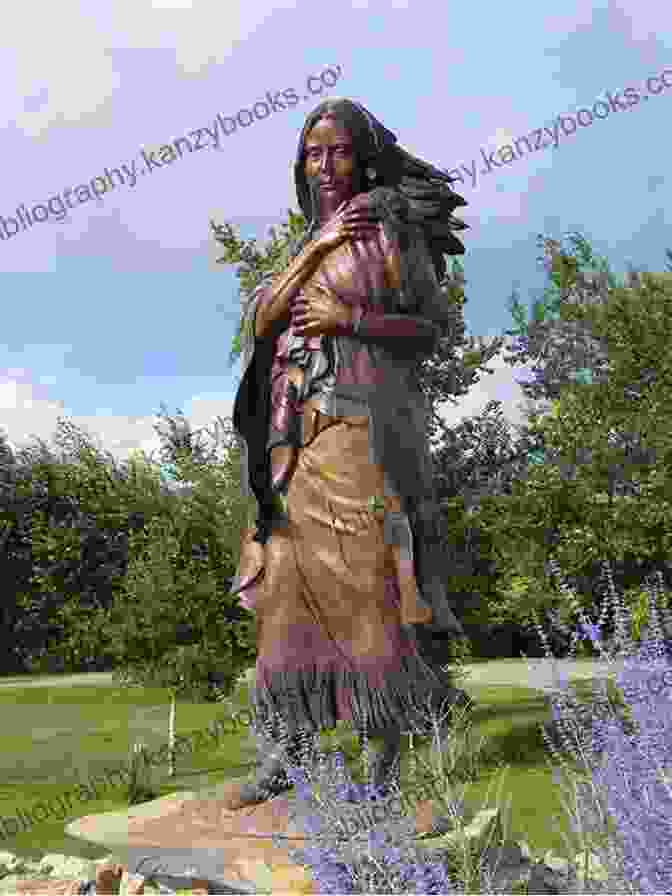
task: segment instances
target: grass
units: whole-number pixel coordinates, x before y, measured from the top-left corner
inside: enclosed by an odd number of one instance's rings
[[[0,817],[15,816],[22,809],[29,810],[37,801],[54,799],[103,774],[105,770],[130,761],[133,744],[141,740],[150,751],[159,749],[167,740],[170,699],[167,689],[104,687],[34,687],[0,689],[0,708],[4,722],[0,735]],[[73,797],[72,810],[64,819],[55,817],[36,822],[30,829],[0,842],[0,848],[35,860],[48,852],[98,859],[108,855],[111,850],[87,844],[64,833],[64,825],[78,817],[127,808],[126,785],[118,779],[100,790],[100,798],[80,801]],[[209,749],[196,750],[176,760],[176,777],[168,778],[167,765],[159,767],[153,777],[159,797],[178,790],[195,790],[217,781],[246,774],[252,766],[254,758],[242,734],[225,735]],[[178,701],[176,715],[176,735],[205,730],[213,720],[224,715],[223,706],[216,704],[194,704]]]
[[[165,689],[78,686],[74,688],[44,687],[0,689],[0,709],[4,721],[0,735],[0,817],[15,816],[18,809],[30,809],[37,801],[55,798],[100,774],[105,769],[129,761],[134,742],[141,740],[151,752],[166,743],[170,697]],[[508,764],[507,787],[513,798],[511,810],[511,839],[525,839],[533,849],[560,851],[568,827],[564,818],[560,827],[549,820],[563,814],[558,791],[545,760],[549,755],[536,725],[550,719],[546,697],[528,688],[470,684],[468,680],[462,685],[478,703],[471,720],[475,741],[487,738],[480,760],[480,776],[471,789],[467,804],[479,808],[502,763]],[[254,747],[245,731],[221,737],[220,743],[188,754],[176,760],[176,778],[168,779],[167,766],[160,767],[153,778],[159,797],[178,790],[196,790],[251,773],[255,758]],[[65,819],[53,817],[37,823],[31,829],[0,842],[0,848],[35,860],[50,851],[94,860],[108,855],[110,851],[67,836],[63,827],[74,818],[127,808],[126,785],[110,786],[98,799],[72,803],[72,810]],[[222,704],[194,704],[178,700],[176,715],[176,733],[184,735],[207,728],[212,721],[227,714]],[[323,741],[341,748],[352,769],[360,752],[355,738],[344,728],[324,735]],[[248,688],[242,683],[230,701],[234,707],[248,706]],[[402,777],[408,773],[409,756],[402,759]],[[590,684],[582,683],[578,690],[588,695]],[[419,748],[419,754],[429,756],[430,745]],[[353,777],[362,779],[357,766]]]

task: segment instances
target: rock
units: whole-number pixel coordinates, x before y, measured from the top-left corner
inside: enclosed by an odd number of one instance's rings
[[[438,836],[422,837],[418,840],[422,847],[433,850],[444,850],[452,847],[462,840],[466,840],[480,851],[485,847],[485,843],[493,838],[501,840],[502,833],[499,809],[482,809],[474,815],[471,821],[458,830],[453,829]],[[448,823],[453,828],[451,819],[440,819],[434,823],[435,830],[438,825]]]
[[[49,880],[45,880],[41,878],[20,879],[14,882],[12,892],[17,896],[72,896],[79,888],[79,882],[68,879]]]
[[[52,877],[76,879],[81,878],[88,879],[95,876],[96,865],[100,863],[74,857],[58,854],[46,854],[40,862],[40,867],[44,872]]]
[[[128,824],[139,819],[161,818],[172,811],[178,810],[186,803],[196,798],[196,792],[171,793],[150,802],[133,806],[124,811],[110,812],[92,816],[84,816],[66,825],[65,832],[70,836],[113,849],[125,848],[128,841]]]
[[[0,878],[3,878],[8,875],[20,872],[26,866],[27,862],[15,856],[11,852],[2,851],[0,854]]]
[[[189,879],[182,881],[188,869],[190,873],[208,881],[212,892],[242,894],[257,892],[257,880],[248,878],[265,864],[272,868],[288,868],[293,865],[286,849],[273,843],[274,836],[279,835],[288,843],[303,844],[303,829],[291,822],[289,816],[290,797],[278,797],[257,805],[234,811],[227,808],[220,792],[219,798],[198,798],[157,801],[144,807],[145,812],[106,813],[100,816],[101,824],[97,832],[95,815],[74,822],[66,828],[70,835],[114,848],[131,873],[144,873],[173,889],[189,884]],[[305,874],[294,865],[293,876],[305,880]],[[290,871],[277,872],[287,877]]]
[[[94,877],[97,863],[92,861],[60,854],[47,854],[38,862],[22,859],[7,852],[1,852],[0,857],[0,885],[4,883],[9,876],[16,877],[27,877],[47,879],[66,879],[90,878]]]
[[[3,851],[0,855],[0,894],[37,893],[47,896],[55,896],[68,893],[72,887],[74,882],[95,879],[98,865],[116,861],[113,856],[94,861],[60,854],[48,854],[38,861],[26,860]]]

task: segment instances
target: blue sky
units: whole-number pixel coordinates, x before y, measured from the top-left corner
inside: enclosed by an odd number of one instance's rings
[[[471,228],[464,232],[467,335],[494,337],[513,325],[506,303],[516,283],[527,306],[546,283],[537,262],[537,233],[556,238],[580,230],[620,275],[630,262],[650,271],[665,270],[665,249],[672,246],[664,209],[672,207],[669,153],[672,104],[672,7],[654,0],[552,4],[513,1],[506,5],[347,0],[331,7],[299,0],[227,2],[204,0],[117,0],[113,3],[23,0],[2,23],[0,63],[2,158],[0,214],[7,221],[0,247],[3,282],[0,357],[0,426],[15,447],[54,436],[59,415],[69,419],[122,461],[133,449],[156,450],[160,442],[153,428],[163,402],[171,414],[180,407],[196,429],[230,414],[240,371],[226,366],[238,308],[236,275],[214,262],[216,248],[209,235],[209,219],[237,224],[243,236],[262,239],[297,203],[290,173],[303,120],[323,96],[346,96],[361,102],[395,134],[401,145],[444,170],[462,170],[464,181],[454,186],[470,204],[459,212]],[[17,207],[31,208],[123,165],[141,167],[141,156],[204,127],[218,134],[219,147],[201,130],[202,148],[79,205],[58,221],[56,200],[47,219],[11,236]],[[520,423],[520,368],[509,368],[501,358],[490,364],[494,372],[444,415],[450,423],[477,412],[492,398],[503,400],[506,419]],[[292,87],[300,101],[223,137],[214,123]],[[559,115],[574,116],[597,103],[597,119],[552,142]],[[341,67],[336,84],[310,97],[306,79]],[[502,148],[524,135],[533,148],[514,159]],[[494,152],[500,167],[474,178],[464,170],[486,171],[484,156]],[[635,88],[640,101],[629,106],[623,90]],[[606,94],[620,94],[621,110],[612,109]],[[668,86],[645,82],[665,71]],[[538,131],[545,146],[534,150]]]

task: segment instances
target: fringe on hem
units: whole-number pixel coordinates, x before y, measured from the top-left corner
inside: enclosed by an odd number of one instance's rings
[[[278,743],[284,736],[277,723],[279,717],[291,738],[300,730],[316,732],[335,728],[337,721],[350,721],[357,732],[399,727],[403,731],[431,734],[433,730],[430,712],[434,713],[440,722],[449,707],[458,702],[461,692],[451,685],[449,676],[439,678],[419,656],[402,657],[398,671],[385,674],[383,686],[372,686],[366,672],[346,669],[333,663],[319,669],[314,665],[296,670],[285,670],[268,674],[270,687],[258,679],[252,697],[256,731]],[[350,717],[340,715],[336,697],[338,693],[350,696]]]

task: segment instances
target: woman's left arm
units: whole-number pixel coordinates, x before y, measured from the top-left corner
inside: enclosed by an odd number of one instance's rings
[[[440,289],[432,262],[424,240],[419,229],[410,235],[412,244],[409,248],[413,255],[414,306],[423,314],[396,313],[391,314],[358,308],[353,310],[353,333],[360,341],[378,344],[395,354],[405,357],[430,356],[436,351],[441,334],[440,324],[448,321],[448,305]],[[393,294],[400,295],[401,287],[401,251],[396,241],[388,240],[383,231],[381,240],[384,253],[387,285]]]
[[[401,309],[409,304],[401,300],[401,257],[398,245],[387,238],[381,226],[380,244],[385,264],[385,287],[389,294],[388,301],[382,301],[383,307],[398,307],[398,312],[388,313],[345,303],[331,290],[314,283],[308,294],[297,299],[292,305],[292,323],[297,334],[308,338],[322,334],[335,336],[342,335],[355,338],[365,344],[376,344],[403,360],[416,359],[420,356],[429,357],[436,351],[441,334],[441,325],[449,322],[449,305],[439,287],[433,265],[421,232],[410,233],[407,261],[412,267],[413,308],[417,313],[404,313]]]
[[[364,343],[377,344],[394,354],[403,357],[431,356],[436,350],[441,333],[440,328],[428,318],[403,314],[389,314],[358,308],[353,311],[353,323],[352,332],[355,337]]]

